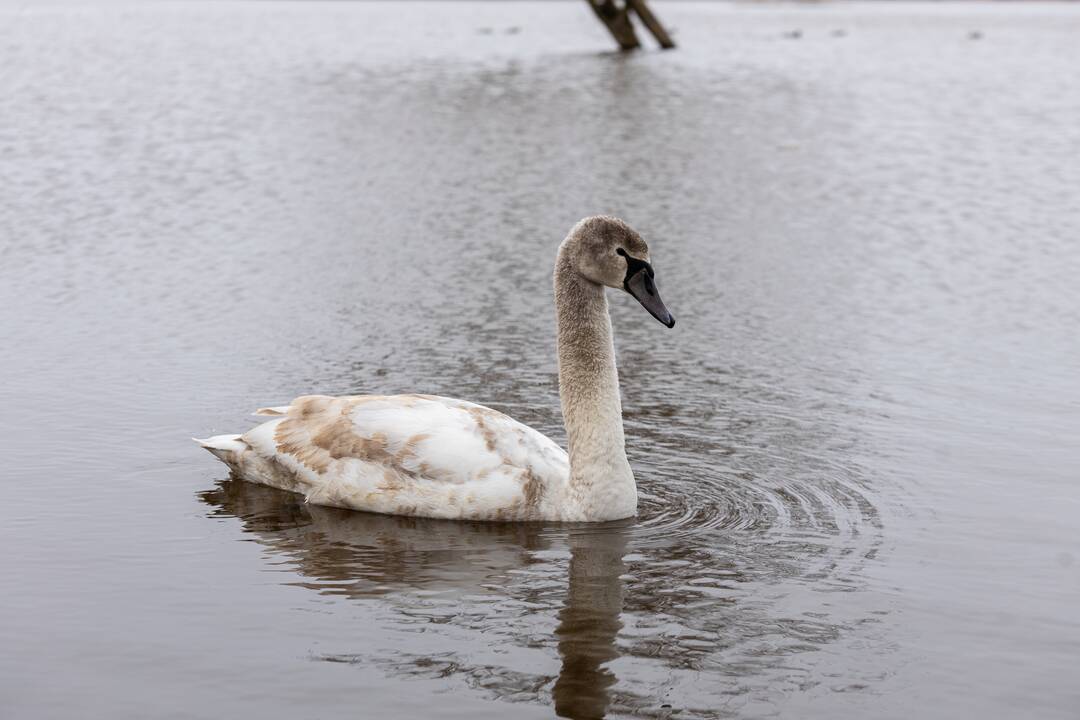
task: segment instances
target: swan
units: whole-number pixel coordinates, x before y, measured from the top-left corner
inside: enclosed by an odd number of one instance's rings
[[[466,401],[424,394],[298,397],[287,406],[262,408],[254,414],[273,418],[242,434],[220,435],[196,441],[225,463],[240,479],[304,494],[308,503],[394,515],[484,521],[609,521],[636,516],[637,494],[635,479],[626,456],[618,378],[605,287],[623,289],[639,301],[651,315],[669,328],[676,322],[658,294],[647,244],[626,222],[610,216],[594,216],[578,222],[559,246],[554,272],[560,400],[568,441],[568,453],[541,433],[495,410]]]

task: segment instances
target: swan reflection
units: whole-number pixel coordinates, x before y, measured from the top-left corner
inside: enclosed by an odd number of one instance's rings
[[[272,552],[287,557],[301,580],[295,584],[323,593],[360,600],[393,595],[398,611],[409,612],[409,590],[439,591],[461,603],[470,602],[478,591],[495,587],[507,602],[492,612],[520,612],[520,602],[528,603],[541,618],[548,616],[547,630],[537,634],[522,627],[519,643],[557,650],[561,663],[558,675],[526,678],[515,667],[482,668],[484,690],[521,700],[523,686],[529,688],[534,701],[553,701],[558,716],[570,718],[602,718],[607,713],[616,679],[607,664],[619,655],[615,641],[621,626],[624,562],[630,522],[584,527],[521,524],[467,523],[369,514],[304,504],[301,496],[232,479],[200,495],[215,517],[237,517],[258,542]],[[423,675],[432,668],[453,668],[467,677],[482,672],[460,661],[432,663],[431,657],[411,657],[404,653],[397,657],[351,656],[322,658],[342,662],[374,662],[405,674]],[[568,549],[570,557],[567,577],[548,558],[563,559]]]
[[[622,624],[620,619],[623,603],[623,589],[621,577],[625,570],[623,558],[626,552],[627,532],[624,526],[597,531],[592,529],[570,534],[569,583],[565,603],[559,614],[559,623],[555,632],[562,661],[561,670],[553,690],[556,713],[561,717],[576,718],[603,718],[610,703],[610,689],[616,682],[616,677],[606,665],[618,656],[615,641]]]

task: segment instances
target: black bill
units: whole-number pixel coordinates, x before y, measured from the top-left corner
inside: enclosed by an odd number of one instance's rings
[[[624,289],[632,295],[651,315],[669,328],[674,326],[675,320],[664,304],[654,282],[654,271],[649,263],[624,254],[628,264],[627,273],[624,283]]]

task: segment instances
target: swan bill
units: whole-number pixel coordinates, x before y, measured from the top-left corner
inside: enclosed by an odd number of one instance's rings
[[[653,280],[653,271],[651,265],[643,261],[638,261],[641,265],[638,269],[630,265],[624,287],[653,317],[669,328],[675,327],[675,319],[664,304]]]

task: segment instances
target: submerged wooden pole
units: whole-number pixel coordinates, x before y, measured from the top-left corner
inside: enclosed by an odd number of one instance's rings
[[[665,29],[647,5],[645,0],[626,0],[627,8],[635,12],[663,49],[671,49],[675,47],[675,44]]]
[[[674,48],[675,44],[665,29],[647,5],[646,0],[624,0],[625,4],[621,7],[613,0],[586,0],[598,18],[607,28],[623,51],[635,50],[641,46],[630,18],[630,12],[636,13],[646,27],[664,50]]]
[[[621,50],[627,51],[639,48],[640,44],[630,20],[626,7],[620,7],[612,0],[586,0],[600,21],[604,23],[618,44]]]

